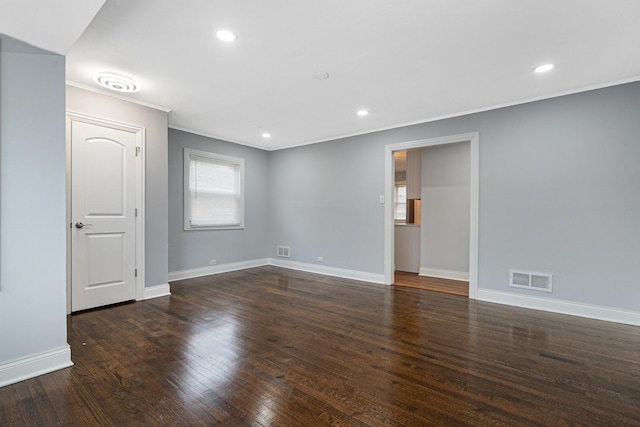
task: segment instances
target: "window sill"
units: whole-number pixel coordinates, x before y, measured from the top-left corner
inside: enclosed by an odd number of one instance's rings
[[[190,227],[186,226],[184,227],[184,231],[189,231],[210,230],[241,230],[245,228],[245,226],[243,225],[238,225],[236,226],[231,225],[227,226],[200,226]]]

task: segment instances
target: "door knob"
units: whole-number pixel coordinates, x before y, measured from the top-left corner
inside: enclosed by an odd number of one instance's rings
[[[84,224],[81,222],[76,222],[75,225],[76,228],[81,229],[86,226],[90,226],[93,224]]]

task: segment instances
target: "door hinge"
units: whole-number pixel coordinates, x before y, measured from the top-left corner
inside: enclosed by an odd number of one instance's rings
[[[136,267],[135,272],[135,277],[139,276],[138,275],[138,271]]]
[[[139,155],[141,151],[141,147],[140,146],[136,146],[136,156],[138,156]]]
[[[135,217],[139,216],[138,215],[138,210],[139,209],[135,208]]]

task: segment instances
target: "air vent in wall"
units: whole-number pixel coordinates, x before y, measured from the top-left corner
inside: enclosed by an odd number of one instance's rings
[[[545,273],[536,273],[511,270],[510,273],[510,286],[515,287],[541,291],[552,292],[552,275]]]
[[[281,257],[285,257],[289,258],[290,256],[290,247],[286,246],[277,246],[277,256]]]

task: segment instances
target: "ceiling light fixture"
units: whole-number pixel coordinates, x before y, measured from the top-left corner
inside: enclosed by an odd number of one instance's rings
[[[357,113],[357,115],[362,117],[365,116],[366,116],[370,113],[366,110],[359,110]]]
[[[264,133],[262,133],[262,137],[266,139],[271,138],[271,134],[266,132]]]
[[[97,83],[106,88],[112,90],[122,92],[136,92],[140,89],[137,83],[133,78],[127,76],[115,73],[109,72],[102,72],[97,75],[95,79]]]
[[[233,42],[233,41],[237,40],[237,35],[232,32],[228,30],[220,30],[216,32],[216,34],[217,38],[222,41],[227,42]]]
[[[554,68],[554,64],[548,63],[549,64],[544,64],[536,67],[534,68],[534,72],[539,73],[544,73],[549,71]]]

